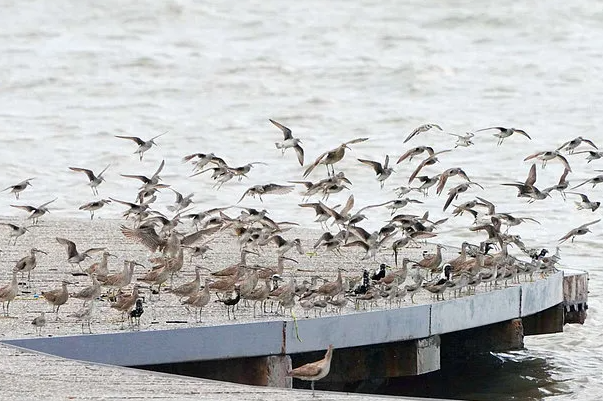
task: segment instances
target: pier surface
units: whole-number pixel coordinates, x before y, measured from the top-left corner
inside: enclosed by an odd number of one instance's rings
[[[16,245],[6,246],[1,256],[0,285],[9,282],[14,262],[27,254],[32,246],[46,251],[49,255],[41,255],[29,284],[26,277],[20,280],[20,294],[11,304],[9,317],[0,318],[0,342],[64,357],[112,365],[133,366],[257,357],[322,351],[332,342],[338,349],[415,340],[417,352],[427,363],[423,367],[417,358],[416,375],[439,367],[439,335],[510,321],[535,314],[564,302],[563,271],[545,277],[535,274],[532,281],[522,277],[521,283],[500,282],[494,290],[479,285],[475,294],[456,297],[446,292],[446,301],[437,301],[426,291],[418,292],[412,304],[408,295],[400,306],[382,301],[357,308],[351,302],[339,313],[332,311],[305,311],[298,305],[292,314],[263,313],[258,307],[254,318],[252,306],[240,305],[236,312],[236,320],[228,319],[223,305],[212,302],[203,310],[202,323],[197,323],[193,313],[186,310],[175,295],[162,292],[160,298],[145,291],[145,309],[139,328],[123,322],[120,312],[111,309],[106,298],[97,303],[91,326],[94,334],[82,334],[81,323],[68,315],[81,308],[82,300],[71,299],[61,307],[58,321],[41,295],[42,291],[60,287],[61,280],[68,280],[71,294],[90,284],[79,268],[68,263],[65,250],[54,237],[64,237],[75,241],[80,250],[95,247],[105,247],[119,259],[110,261],[110,271],[121,271],[124,260],[133,259],[149,267],[136,267],[134,277],[140,277],[150,269],[149,250],[124,238],[118,228],[124,221],[106,220],[55,220],[48,218],[18,240]],[[392,252],[378,253],[376,260],[361,260],[363,252],[344,248],[341,255],[324,251],[316,255],[289,253],[299,264],[289,263],[283,274],[286,283],[294,273],[298,282],[318,274],[330,281],[335,279],[339,267],[346,267],[345,277],[359,276],[363,269],[377,269],[380,263],[394,264]],[[211,242],[212,249],[203,260],[190,261],[187,254],[183,269],[174,280],[174,286],[194,279],[194,266],[198,264],[214,272],[240,261],[240,251],[231,235],[223,233]],[[61,367],[47,377],[61,392],[61,376],[82,371],[79,362],[17,351],[0,344],[0,352],[8,362],[5,368],[15,372],[30,369],[24,364],[37,357]],[[92,364],[102,373],[99,385],[119,383],[125,371],[135,381],[139,379],[160,383],[164,376]],[[224,399],[243,391],[248,399],[268,399],[276,390],[257,388],[237,390],[237,385],[227,384],[229,390],[215,398]],[[310,230],[293,229],[286,234],[287,238],[299,237],[307,251],[321,233]],[[268,247],[268,251],[260,257],[250,256],[247,263],[271,266],[276,264],[276,252]],[[188,398],[184,388],[191,388],[191,398],[202,381],[171,376],[169,380],[183,380],[178,399]],[[434,245],[426,245],[421,248],[405,248],[398,258],[420,259],[423,249],[433,252]],[[42,311],[46,311],[47,323],[38,337],[31,322]],[[204,395],[227,388],[210,381],[202,386]],[[121,395],[136,396],[142,388],[123,386]],[[85,374],[73,374],[84,383],[90,379],[87,369]],[[6,383],[17,389],[28,381],[26,375],[23,382]],[[81,265],[85,268],[99,259],[100,255]],[[448,251],[444,260],[458,256]]]

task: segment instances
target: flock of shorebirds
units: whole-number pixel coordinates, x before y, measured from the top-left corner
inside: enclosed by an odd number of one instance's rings
[[[328,205],[329,195],[350,190],[352,183],[343,171],[337,171],[338,163],[348,155],[352,145],[359,146],[370,138],[354,138],[322,153],[310,163],[306,162],[302,141],[286,126],[270,118],[269,122],[282,132],[282,140],[275,143],[284,158],[292,150],[304,170],[301,179],[251,186],[243,192],[236,205],[195,211],[194,193],[184,195],[162,180],[163,160],[150,176],[121,174],[142,183],[132,201],[99,197],[99,187],[103,184],[108,166],[98,173],[88,168],[65,166],[71,171],[85,174],[95,200],[80,206],[94,220],[95,212],[110,204],[118,204],[125,208],[119,235],[148,249],[148,260],[126,260],[121,271],[111,272],[108,267],[109,258],[115,256],[104,246],[81,251],[73,240],[59,237],[55,240],[66,249],[65,261],[90,277],[90,285],[70,293],[68,281],[63,281],[58,288],[40,292],[59,319],[59,308],[71,299],[83,300],[82,308],[70,315],[91,332],[94,305],[100,301],[107,302],[135,327],[143,312],[146,303],[166,292],[185,307],[196,311],[195,320],[200,323],[203,309],[217,303],[225,305],[228,318],[236,318],[235,311],[245,308],[255,316],[272,312],[293,315],[293,308],[299,305],[307,316],[328,309],[341,313],[343,308],[366,308],[381,302],[400,305],[407,295],[413,303],[416,292],[426,291],[439,300],[447,292],[455,295],[470,294],[479,286],[490,287],[516,282],[523,276],[529,277],[554,271],[560,253],[527,246],[518,235],[510,233],[514,226],[524,223],[541,223],[530,217],[514,215],[497,210],[496,205],[484,196],[469,196],[470,192],[483,185],[472,180],[462,166],[438,168],[456,148],[474,146],[474,137],[492,132],[501,146],[507,141],[524,141],[532,139],[525,131],[513,128],[491,127],[464,134],[447,134],[438,124],[424,124],[413,130],[402,143],[449,135],[457,137],[453,149],[436,149],[431,146],[411,146],[402,152],[395,164],[416,163],[409,177],[398,177],[387,154],[382,161],[356,159],[374,171],[378,184],[382,189],[388,180],[397,181],[394,199],[355,210],[355,198],[350,194],[345,205]],[[557,185],[537,188],[537,167],[531,164],[525,181],[499,183],[517,189],[517,195],[530,203],[559,197],[573,196],[578,209],[594,212],[601,206],[580,189],[603,182],[603,175],[597,175],[571,187],[567,178],[572,171],[569,159],[586,154],[586,164],[603,157],[593,141],[578,136],[552,150],[538,151],[525,157],[524,161],[559,162],[564,168]],[[302,189],[300,210],[312,209],[323,232],[314,244],[303,244],[300,239],[289,238],[288,231],[298,223],[274,221],[266,209],[238,206],[252,197],[262,202],[263,197],[290,194],[297,187]],[[192,164],[192,176],[206,176],[217,190],[232,180],[248,179],[260,161],[234,167],[212,152],[183,155],[183,162]],[[336,277],[328,279],[319,272],[309,275],[291,266],[297,262],[291,255],[296,252],[312,258],[319,254],[355,255],[367,267],[359,271],[339,268]],[[475,233],[475,241],[460,244],[460,252],[447,259],[442,251],[443,246],[421,245],[425,240],[437,237],[438,229],[449,220],[462,215],[473,217],[468,230]],[[0,298],[5,316],[9,316],[11,302],[17,298],[23,283],[17,278],[27,273],[29,281],[42,249],[33,248],[12,268],[12,281],[0,284]],[[242,257],[232,265],[205,273],[203,259],[213,241],[234,241]],[[409,205],[421,205],[433,186],[436,196],[446,193],[442,209],[449,217],[433,221],[427,212],[420,214],[405,214],[400,211]],[[27,219],[35,226],[49,210],[56,198],[38,206],[16,204],[10,205],[28,213]],[[390,220],[374,232],[362,227],[373,209],[389,210]],[[135,152],[141,161],[165,132],[148,140],[127,136],[115,136],[133,142],[138,146]],[[173,282],[186,265],[185,252],[201,263],[194,266],[195,280],[179,284]],[[592,226],[601,220],[596,219],[571,230],[558,240],[562,243],[589,233]],[[28,233],[28,226],[1,222],[8,230],[9,246]],[[158,196],[168,190],[175,195],[175,201],[163,213],[153,207]],[[33,177],[4,188],[18,200],[31,185]],[[276,255],[276,265],[270,266],[247,262],[248,255],[264,255]],[[31,322],[39,334],[47,321],[43,312]],[[321,164],[326,170],[326,176],[315,182],[310,175],[317,175]],[[427,249],[414,258],[408,249],[422,246]],[[101,259],[87,267],[84,262],[98,254]],[[509,247],[520,250],[516,255],[509,254]],[[152,267],[144,267],[150,260]]]

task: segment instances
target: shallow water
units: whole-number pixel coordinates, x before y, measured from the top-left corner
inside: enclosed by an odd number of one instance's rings
[[[250,185],[300,179],[303,172],[290,149],[283,158],[273,143],[282,138],[267,118],[284,122],[303,142],[307,163],[323,152],[355,137],[366,136],[371,140],[354,146],[340,165],[352,182],[357,207],[393,199],[393,188],[404,184],[420,158],[400,164],[381,191],[370,168],[357,162],[355,158],[383,159],[387,153],[394,161],[411,146],[432,145],[438,150],[453,148],[455,138],[440,132],[425,132],[405,145],[401,141],[418,125],[430,122],[440,124],[446,132],[462,133],[494,125],[523,127],[533,139],[513,135],[498,146],[491,132],[477,133],[474,146],[443,154],[438,165],[425,169],[429,176],[458,165],[486,190],[475,188],[460,197],[459,203],[477,195],[495,201],[498,210],[535,218],[542,224],[527,223],[512,229],[530,246],[554,250],[558,239],[570,229],[600,217],[600,213],[574,209],[574,194],[565,202],[555,193],[551,199],[528,204],[502,182],[524,181],[531,163],[521,160],[533,152],[552,149],[579,135],[601,144],[601,69],[603,4],[588,2],[481,4],[466,1],[426,2],[361,1],[353,2],[222,2],[210,5],[185,0],[126,4],[114,0],[92,5],[74,1],[40,2],[2,1],[0,44],[0,163],[2,188],[30,177],[36,177],[17,203],[7,191],[0,198],[1,215],[27,216],[9,204],[39,204],[59,197],[51,206],[52,215],[88,218],[77,206],[94,199],[83,174],[69,171],[68,166],[86,167],[98,171],[111,163],[99,195],[132,201],[139,182],[118,176],[122,173],[151,175],[163,158],[167,161],[162,178],[182,193],[194,192],[198,208],[231,205]],[[587,269],[591,273],[588,322],[583,326],[567,326],[564,334],[526,338],[526,357],[542,361],[543,397],[554,399],[590,399],[603,391],[603,354],[598,336],[603,326],[600,315],[602,225],[593,225],[592,233],[560,247],[564,266]],[[189,178],[190,167],[179,159],[193,152],[214,152],[234,166],[262,160],[242,182],[232,181],[216,192],[208,175]],[[263,204],[246,198],[242,205],[268,208],[274,220],[292,220],[314,227],[310,210],[298,210],[299,196],[265,197]],[[480,241],[480,235],[467,231],[470,217],[451,218],[440,230],[440,242]],[[568,156],[574,172],[568,176],[573,186],[600,173],[593,170],[603,168],[603,159],[587,164],[583,155]],[[136,145],[113,135],[133,135],[146,139],[169,130],[140,162],[134,152]],[[450,217],[450,210],[442,212],[443,197],[429,196],[424,204],[408,206],[403,212],[422,214],[427,209],[434,218]],[[538,168],[537,187],[555,185],[563,169],[559,162],[550,162],[546,169]],[[367,229],[377,229],[389,215],[371,209]],[[125,209],[115,204],[96,213],[101,218],[118,217]],[[595,200],[601,199],[601,188],[588,185],[579,189]],[[164,190],[157,203],[160,211],[173,201],[173,193]],[[517,376],[530,376],[530,364],[511,364]],[[349,193],[343,192],[330,198],[328,204],[344,203]],[[325,172],[321,165],[309,178],[320,179]],[[516,399],[529,399],[518,387]],[[455,176],[447,188],[461,182]]]

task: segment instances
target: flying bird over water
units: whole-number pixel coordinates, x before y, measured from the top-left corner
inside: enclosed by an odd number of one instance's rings
[[[603,183],[603,175],[599,175],[592,178],[586,180],[580,184],[572,188],[572,190],[589,183],[593,184],[592,187],[594,188],[597,184],[602,183]],[[597,171],[601,171],[599,170],[594,170]]]
[[[169,131],[167,131],[154,137],[147,141],[145,141],[138,137],[128,136],[115,135],[116,138],[126,139],[134,141],[138,145],[138,149],[134,153],[139,154],[140,161],[142,161],[144,153],[150,149],[154,145],[158,145],[153,141],[165,134]]]
[[[559,242],[562,243],[571,238],[571,242],[573,242],[576,236],[580,235],[584,235],[590,232],[589,226],[597,223],[601,221],[601,219],[598,219],[591,222],[582,225],[576,228],[571,230],[565,235],[559,239]]]
[[[325,152],[318,157],[306,170],[303,175],[305,179],[314,169],[314,168],[320,164],[324,164],[326,167],[329,175],[335,175],[334,167],[333,165],[343,159],[345,155],[345,149],[350,149],[348,145],[363,142],[370,138],[357,138],[341,144],[341,145],[336,148],[329,151]],[[331,171],[329,171],[329,166],[331,166]]]
[[[29,182],[35,178],[29,178],[19,183],[7,187],[2,191],[7,191],[5,190],[11,189],[11,191],[10,192],[15,194],[15,199],[19,199],[20,192],[24,191],[27,187],[27,186],[31,186],[33,185]]]
[[[294,185],[287,186],[271,183],[270,184],[260,185],[256,185],[251,187],[247,189],[237,203],[241,202],[245,196],[249,196],[254,197],[257,195],[262,202],[262,195],[275,194],[281,195],[290,193],[294,189]]]
[[[594,142],[588,139],[586,139],[580,136],[578,136],[578,137],[566,142],[558,148],[557,149],[558,151],[564,149],[570,154],[574,153],[574,151],[578,146],[584,142],[585,143],[596,149],[598,149],[598,148],[594,143]]]
[[[292,131],[287,127],[281,124],[274,120],[270,119],[268,120],[282,131],[284,136],[284,140],[280,142],[275,143],[277,149],[281,149],[283,156],[286,149],[290,148],[294,149],[297,155],[298,160],[301,166],[303,166],[304,160],[304,149],[300,146],[301,140],[292,136]]]
[[[105,180],[102,176],[104,172],[108,169],[110,165],[108,165],[96,176],[93,171],[88,169],[76,167],[69,167],[70,170],[77,172],[82,172],[86,174],[89,180],[89,185],[92,189],[93,195],[98,195],[98,191],[97,187]]]
[[[384,186],[384,182],[394,171],[394,169],[388,166],[389,162],[389,157],[387,154],[383,165],[379,162],[365,159],[357,159],[362,163],[371,166],[374,170],[377,176],[377,182],[378,180],[382,189]]]
[[[565,168],[570,172],[572,171],[568,161],[564,156],[560,154],[558,150],[552,151],[542,151],[534,153],[524,158],[524,162],[525,161],[535,158],[542,161],[542,168],[546,167],[547,161],[557,158],[561,161]]]
[[[531,140],[531,137],[523,130],[514,128],[494,127],[488,127],[490,128],[485,128],[474,131],[479,132],[494,129],[500,131],[493,135],[499,138],[497,145],[501,145],[504,139],[509,137],[514,134],[520,134],[526,137]]]
[[[414,129],[404,141],[404,143],[408,142],[411,139],[421,133],[426,132],[432,129],[432,128],[436,128],[442,131],[442,129],[439,125],[435,124],[424,124]]]
[[[411,162],[413,157],[419,155],[424,152],[428,152],[429,156],[433,156],[434,155],[434,151],[432,147],[426,146],[418,146],[413,148],[412,148],[407,151],[402,155],[400,157],[397,162],[397,164],[401,163],[404,160],[408,158]]]
[[[577,195],[581,197],[581,201],[580,202],[576,201],[575,203],[577,207],[578,210],[587,209],[592,211],[593,212],[598,209],[601,203],[602,202],[596,201],[597,202],[590,201],[590,200],[587,195],[581,193],[571,192],[566,192],[569,194],[573,194]]]

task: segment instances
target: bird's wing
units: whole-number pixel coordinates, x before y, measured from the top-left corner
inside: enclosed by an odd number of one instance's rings
[[[103,251],[107,248],[103,247],[101,248],[92,248],[88,249],[83,253],[87,254],[99,252]]]
[[[115,202],[119,203],[132,207],[138,206],[137,204],[130,202],[118,200],[114,198],[110,197],[109,199]]]
[[[304,171],[303,178],[306,178],[321,161],[330,151],[331,150],[327,151],[318,156],[316,160]]]
[[[298,160],[301,166],[303,166],[304,162],[304,151],[302,147],[298,144],[293,147],[297,155]]]
[[[566,170],[572,171],[568,161],[563,155],[559,154],[558,153],[556,157],[560,159]]]
[[[409,178],[409,179],[408,183],[410,184],[416,177],[424,166],[425,166],[428,161],[433,160],[433,156],[430,156],[422,161],[419,165],[413,172]]]
[[[139,146],[144,144],[144,141],[137,137],[127,136],[125,136],[115,135],[115,137],[123,139],[126,139],[131,140],[137,143]]]
[[[59,198],[56,198],[52,200],[42,204],[37,208],[40,209],[52,203],[58,199]]]
[[[404,160],[411,156],[412,153],[418,152],[419,148],[420,149],[424,147],[415,147],[410,149],[400,156],[400,157],[397,162],[397,164],[401,163]]]
[[[381,203],[372,205],[370,205],[366,206],[358,210],[356,214],[358,214],[367,209],[377,207],[384,206],[391,203],[395,202],[397,200],[392,200]]]
[[[495,213],[495,205],[491,202],[483,198],[476,196],[476,197],[483,205],[487,207],[489,216],[490,215],[494,215]]]
[[[583,139],[582,141],[587,143],[593,147],[593,148],[598,149],[598,148],[594,143],[594,142],[588,139]]]
[[[383,172],[383,167],[380,162],[368,160],[366,159],[357,159],[362,163],[371,166],[374,170],[376,174],[379,174]]]
[[[346,203],[342,209],[340,213],[342,216],[346,216],[354,206],[355,199],[352,193],[348,198],[347,202]]]
[[[281,124],[274,120],[270,119],[268,120],[277,127],[283,132],[284,138],[285,140],[292,139],[292,130],[287,127]]]
[[[518,133],[525,136],[529,139],[531,140],[532,138],[523,130],[515,129],[514,132]]]
[[[67,253],[69,258],[77,254],[76,245],[74,242],[64,238],[56,237],[57,242],[58,242],[63,245],[66,246]]]
[[[264,192],[267,194],[287,194],[294,190],[294,185],[288,186],[281,185],[277,184],[271,183],[270,184],[266,184],[264,187]]]
[[[120,228],[123,235],[128,238],[145,246],[151,250],[151,252],[155,252],[157,249],[165,244],[165,241],[160,238],[155,232],[152,228],[148,227],[143,229],[139,228],[131,228],[121,225]]]
[[[151,141],[164,135],[168,133],[169,131],[170,130],[166,131],[158,135],[157,135],[150,139]]]
[[[572,140],[568,141],[564,143],[556,149],[557,151],[561,150],[568,145],[571,141]]]
[[[562,185],[562,184],[566,183],[566,178],[568,174],[571,171],[566,168],[562,174],[559,180],[558,185]]]
[[[110,167],[110,164],[108,164],[98,175],[98,177],[101,177],[104,172]]]
[[[204,236],[208,236],[213,234],[219,231],[222,227],[216,226],[197,231],[191,234],[186,235],[181,241],[181,245],[189,245],[189,246],[193,244],[204,237]]]
[[[536,173],[536,164],[532,164],[531,168],[530,168],[528,176],[525,182],[525,185],[529,187],[535,186],[534,185],[535,183],[537,178]]]
[[[12,207],[21,209],[29,212],[33,212],[34,211],[38,209],[36,208],[31,206],[19,205],[9,205]]]
[[[565,235],[558,240],[561,243],[565,241],[571,237],[574,236],[577,230],[578,229],[574,229],[570,231]]]
[[[598,220],[595,220],[591,222],[584,224],[578,228],[585,228],[589,226],[597,223],[601,221],[601,219],[596,219]]]
[[[146,176],[140,175],[134,175],[124,174],[120,174],[122,177],[138,179],[139,180],[146,184],[150,182],[150,178],[149,180]]]
[[[245,197],[246,196],[252,191],[253,191],[255,187],[250,187],[252,188],[249,188],[245,191],[241,197],[237,202],[237,204],[241,202]]]
[[[577,195],[581,197],[582,202],[588,202],[590,201],[587,195],[580,193],[572,192],[568,192],[566,193],[573,194]]]
[[[162,160],[162,161],[159,166],[155,173],[154,172],[153,177],[157,177],[161,172],[163,169],[165,165],[165,160]]]
[[[503,131],[506,129],[503,127],[487,127],[489,128],[485,128],[474,131],[474,132],[478,132],[494,129],[496,129],[502,132]]]
[[[95,177],[93,171],[88,169],[75,167],[69,167],[70,170],[78,172],[83,172],[87,175],[88,179],[92,181]]]
[[[356,138],[349,141],[345,142],[345,145],[353,144],[363,142],[368,140],[369,138],[367,137],[363,137],[365,138]]]

